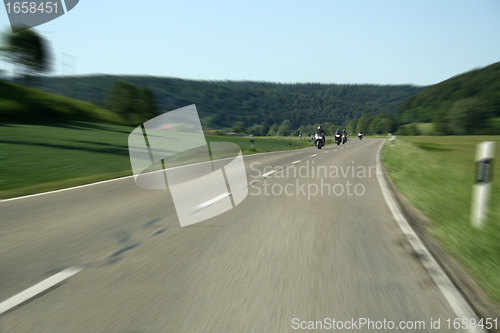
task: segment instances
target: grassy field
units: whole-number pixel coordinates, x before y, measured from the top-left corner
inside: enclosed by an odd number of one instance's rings
[[[421,133],[421,135],[431,135],[433,130],[434,130],[433,125],[433,123],[416,123],[417,127]]]
[[[496,141],[496,157],[500,156],[500,136],[466,136],[428,137],[419,136],[417,137],[398,137],[395,146],[385,145],[382,151],[383,163],[392,179],[407,198],[432,221],[431,233],[443,246],[445,250],[456,258],[474,277],[480,286],[496,303],[500,305],[500,176],[500,163],[494,163],[494,182],[488,219],[481,230],[471,226],[470,215],[474,177],[476,144],[485,141]]]
[[[125,126],[96,124],[83,122],[70,122],[65,124],[53,125],[18,125],[0,124],[0,142],[1,162],[2,166],[0,176],[0,198],[5,198],[42,192],[80,185],[102,180],[131,175],[131,167],[128,146],[128,136],[134,128]],[[304,148],[312,146],[310,140],[302,140],[272,137],[264,138],[255,137],[255,148],[251,147],[249,138],[240,138],[228,136],[212,136],[206,135],[207,142],[232,142],[237,144],[241,147],[243,154],[249,154],[272,151]]]

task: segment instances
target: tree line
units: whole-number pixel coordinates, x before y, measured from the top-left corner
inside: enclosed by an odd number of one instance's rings
[[[399,125],[396,119],[386,112],[384,112],[374,116],[368,114],[364,114],[359,118],[348,120],[342,123],[329,122],[312,124],[305,125],[301,124],[298,128],[294,129],[290,120],[286,120],[279,124],[276,123],[270,126],[265,123],[259,124],[246,128],[243,122],[239,122],[231,129],[236,133],[244,133],[251,134],[255,136],[297,136],[301,134],[304,136],[309,136],[314,134],[320,125],[327,136],[332,136],[337,129],[345,130],[350,134],[355,134],[360,131],[366,134],[380,134],[393,133],[397,130]]]
[[[489,134],[500,134],[500,125],[498,121],[500,114],[500,61],[483,68],[477,69],[461,74],[429,87],[424,91],[409,98],[402,104],[397,113],[398,122],[402,124],[410,124],[418,122],[432,122],[434,128],[433,133],[439,135]]]
[[[54,77],[43,79],[43,90],[72,97],[72,87],[78,90],[78,98],[104,106],[108,98],[107,92],[118,80],[149,87],[155,95],[160,112],[165,112],[195,103],[204,128],[230,130],[241,122],[245,128],[257,127],[264,123],[271,127],[275,124],[280,125],[286,120],[290,121],[292,129],[296,129],[302,125],[331,122],[341,124],[349,120],[359,118],[365,114],[375,115],[386,112],[393,116],[405,99],[423,90],[424,88],[409,86],[344,85],[312,84],[288,84],[249,82],[201,81],[139,76],[119,76],[97,75],[74,78]],[[67,84],[71,81],[72,85]]]

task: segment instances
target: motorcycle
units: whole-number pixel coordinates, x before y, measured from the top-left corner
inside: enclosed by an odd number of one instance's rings
[[[314,139],[315,147],[316,145],[318,149],[321,149],[324,145],[324,135],[319,133],[316,133]]]
[[[342,140],[341,137],[341,134],[335,134],[335,143],[336,141],[337,145],[341,145],[340,144]]]
[[[363,139],[362,138],[362,134],[360,132],[358,135],[359,140]]]
[[[347,141],[347,134],[343,134],[345,135],[342,135],[342,144],[345,144]]]

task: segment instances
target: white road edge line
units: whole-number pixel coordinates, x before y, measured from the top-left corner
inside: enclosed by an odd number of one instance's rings
[[[434,258],[423,244],[420,239],[411,227],[404,216],[401,212],[392,195],[389,190],[382,173],[381,162],[381,152],[382,148],[386,142],[384,139],[377,153],[376,163],[377,167],[377,176],[379,184],[386,202],[394,217],[413,248],[420,258],[425,257],[429,260],[420,260],[425,267],[442,293],[446,300],[457,316],[457,318],[475,318],[476,322],[479,321],[475,313],[462,295],[437,263]],[[485,330],[473,329],[468,328],[467,332],[486,332]]]
[[[224,193],[212,199],[201,204],[196,207],[197,209],[201,208],[205,208],[220,200],[229,196],[231,194],[229,193]]]
[[[296,164],[300,162],[301,162],[301,160],[297,160],[297,161],[292,162],[292,164]]]
[[[48,278],[33,286],[10,298],[0,303],[0,314],[2,314],[21,304],[25,302],[31,298],[49,289],[72,276],[83,270],[83,267],[70,267]]]

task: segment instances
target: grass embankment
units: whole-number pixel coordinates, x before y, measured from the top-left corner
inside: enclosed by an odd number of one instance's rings
[[[125,124],[121,118],[112,112],[90,103],[79,101],[66,97],[19,85],[4,81],[0,81],[0,121],[6,121],[18,123],[40,123],[41,121],[54,122],[75,120],[111,124]]]
[[[79,122],[70,122],[65,124],[53,125],[22,125],[0,124],[0,150],[2,154],[2,167],[0,177],[0,198],[6,198],[65,188],[118,177],[132,175],[128,146],[128,137],[134,128],[126,126],[109,125]],[[206,135],[207,142],[232,142],[240,146],[243,154],[250,154],[263,152],[303,148],[312,146],[310,140],[305,139],[301,140],[282,138],[255,138],[255,149],[251,147],[249,138],[239,138],[227,136],[214,136]]]
[[[496,156],[500,156],[500,136],[448,136],[446,137],[398,137],[395,146],[385,145],[382,151],[383,163],[392,179],[410,202],[427,216],[432,222],[430,232],[442,245],[445,250],[456,258],[472,275],[480,287],[500,306],[500,176],[500,163],[494,163],[494,182],[490,204],[489,216],[483,228],[478,229],[471,225],[470,214],[474,177],[476,145],[484,141],[496,141]]]
[[[435,135],[434,123],[415,123],[415,124],[418,129],[420,133],[420,135],[426,136],[427,135]],[[491,127],[499,132],[500,132],[500,118],[496,117],[498,118],[493,118],[489,121],[491,121]],[[476,130],[473,128],[471,128],[471,130]],[[410,126],[408,125],[402,125],[405,126]]]

